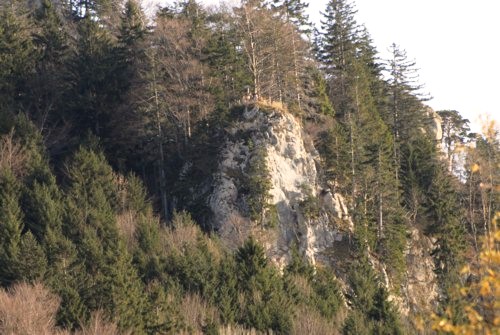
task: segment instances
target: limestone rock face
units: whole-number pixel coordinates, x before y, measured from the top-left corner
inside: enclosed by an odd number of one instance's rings
[[[403,294],[403,306],[405,306],[408,312],[432,312],[431,308],[438,297],[438,287],[434,270],[434,266],[430,251],[433,250],[434,242],[431,238],[423,235],[418,229],[413,227],[410,231],[411,235],[407,247],[406,257],[407,263],[407,269],[405,286]]]
[[[428,127],[437,143],[441,143],[443,137],[442,126],[442,119],[439,114],[429,107],[427,107],[426,111],[427,115],[429,118]]]
[[[261,229],[249,221],[245,212],[245,195],[240,193],[253,149],[257,147],[265,148],[266,160],[271,186],[270,194],[271,198],[270,203],[275,206],[278,216],[278,229],[262,233],[261,241],[267,248],[268,254],[278,265],[283,266],[288,262],[290,255],[290,248],[294,243],[304,255],[314,264],[318,259],[325,258],[324,253],[346,237],[346,232],[352,231],[353,225],[341,194],[334,194],[321,184],[318,172],[319,156],[313,145],[306,137],[299,122],[290,114],[277,111],[266,111],[255,107],[246,109],[237,123],[228,131],[230,135],[221,153],[219,167],[213,187],[214,191],[209,199],[209,205],[214,214],[214,224],[222,238],[231,245],[243,240],[251,233],[258,236]],[[307,197],[312,197],[319,205],[319,213],[313,218],[306,218],[301,208],[301,204]]]
[[[282,268],[289,262],[293,244],[313,264],[319,263],[332,267],[341,283],[348,271],[348,261],[351,257],[350,237],[355,229],[342,194],[333,192],[321,178],[319,155],[298,121],[289,113],[253,107],[245,109],[227,132],[228,136],[219,157],[219,164],[212,187],[213,191],[207,202],[214,215],[213,227],[217,230],[222,241],[232,248],[238,247],[250,235],[256,236],[265,247],[268,255],[272,261]],[[429,308],[437,296],[437,291],[430,252],[433,247],[433,242],[416,229],[412,229],[407,251],[408,272],[400,290],[401,295],[393,298],[403,313]],[[269,173],[270,191],[270,203],[274,206],[278,221],[274,228],[263,228],[249,219],[244,185],[253,151],[258,147],[264,149]],[[388,287],[392,287],[384,265],[373,258],[372,265]],[[312,201],[315,205],[315,213],[307,212],[304,207],[305,200]]]

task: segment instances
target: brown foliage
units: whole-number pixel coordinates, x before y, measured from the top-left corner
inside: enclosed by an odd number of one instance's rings
[[[219,329],[219,334],[222,335],[262,335],[264,334],[269,335],[273,335],[274,333],[270,330],[266,331],[265,333],[257,331],[258,330],[252,329],[247,329],[240,325],[228,325],[224,327]]]
[[[325,334],[332,335],[339,334],[336,326],[333,321],[328,320],[320,315],[317,311],[314,311],[310,308],[303,306],[297,312],[293,322],[292,334],[315,334],[320,335]]]
[[[117,323],[107,321],[104,316],[104,314],[100,311],[96,311],[92,316],[90,320],[87,325],[86,325],[80,330],[75,333],[75,335],[128,335],[133,333],[127,332],[119,331]]]
[[[167,229],[164,234],[162,234],[163,239],[162,242],[164,247],[168,250],[172,250],[176,252],[182,253],[186,249],[193,248],[196,246],[199,239],[202,234],[200,228],[193,223],[178,223],[172,222],[172,225],[174,225],[174,229]],[[175,222],[175,216],[174,219]]]
[[[212,323],[218,323],[219,316],[216,309],[212,306],[211,306],[198,295],[194,294],[189,294],[184,297],[181,304],[180,308],[185,322],[188,330],[190,334],[203,334],[203,329],[207,324]]]
[[[119,331],[117,324],[104,319],[102,312],[95,312],[89,322],[79,330],[74,333],[56,327],[56,315],[60,305],[60,298],[51,292],[38,282],[33,285],[25,283],[19,283],[6,290],[0,290],[0,334],[5,335],[67,335],[71,334],[80,335],[128,335],[132,333]]]
[[[119,233],[123,237],[126,242],[128,250],[132,250],[135,244],[135,236],[137,228],[137,214],[133,211],[127,210],[118,215],[116,220]]]
[[[55,318],[60,302],[59,298],[48,290],[41,284],[36,284],[32,285],[24,283],[20,283],[7,290],[0,291],[0,334],[11,335],[21,334],[30,335],[39,335],[66,334],[68,333],[55,329]]]
[[[12,171],[17,177],[24,175],[26,168],[26,164],[29,158],[29,155],[19,142],[18,144],[13,137],[13,130],[10,133],[0,137],[0,170],[7,169]]]

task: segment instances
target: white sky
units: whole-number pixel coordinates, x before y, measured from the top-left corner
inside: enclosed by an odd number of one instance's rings
[[[419,69],[420,81],[434,98],[427,103],[435,110],[455,109],[472,122],[475,131],[479,131],[479,115],[489,115],[498,121],[500,117],[500,107],[497,101],[500,96],[500,25],[500,2],[493,0],[478,0],[472,1],[458,0],[358,0],[354,2],[358,10],[357,21],[366,25],[382,57],[387,58],[387,48],[394,42],[407,51],[408,57],[415,60]],[[327,0],[311,0],[311,18],[325,7]]]
[[[461,0],[354,0],[358,13],[356,17],[357,21],[366,25],[382,58],[387,58],[387,49],[394,42],[407,51],[408,57],[416,61],[420,76],[420,83],[425,85],[424,91],[429,93],[434,98],[427,103],[435,110],[450,109],[458,110],[462,115],[473,123],[473,130],[479,131],[479,115],[489,115],[498,121],[500,117],[500,107],[497,101],[500,96],[500,25],[500,2],[496,0],[477,0],[473,1]],[[309,0],[309,8],[311,19],[318,23],[321,11],[325,10],[327,0]],[[206,4],[217,4],[220,0],[200,0]]]

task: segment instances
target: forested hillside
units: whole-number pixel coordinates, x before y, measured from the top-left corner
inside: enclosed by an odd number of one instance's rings
[[[320,25],[315,27],[306,15],[307,3],[301,0],[242,0],[240,4],[206,8],[195,0],[175,1],[147,18],[138,0],[0,0],[0,334],[257,334],[497,334],[500,330],[500,239],[499,224],[500,150],[498,124],[486,123],[482,134],[471,133],[468,121],[455,110],[432,111],[414,63],[401,46],[391,45],[391,59],[381,59],[366,28],[357,22],[355,4],[347,0],[329,0]]]

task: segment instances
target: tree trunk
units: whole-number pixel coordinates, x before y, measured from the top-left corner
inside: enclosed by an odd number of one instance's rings
[[[160,160],[160,168],[159,166],[160,174],[160,190],[161,200],[164,218],[167,223],[169,218],[168,208],[166,184],[165,162],[165,158],[163,144],[163,136],[161,124],[159,96],[158,92],[156,76],[156,65],[155,60],[153,54],[153,83],[152,81],[154,95],[156,118],[157,126],[158,148]]]

